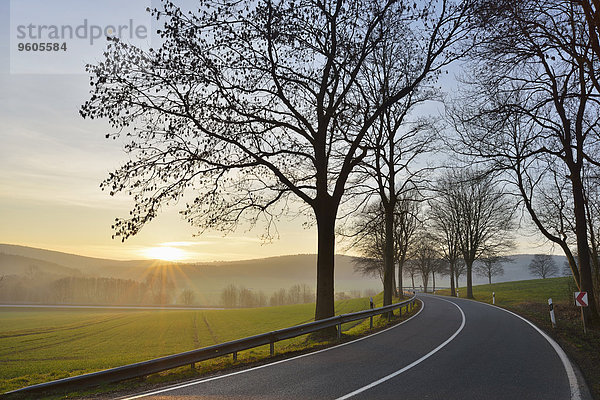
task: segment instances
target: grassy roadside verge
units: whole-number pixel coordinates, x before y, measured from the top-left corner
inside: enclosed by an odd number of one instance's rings
[[[475,300],[492,304],[492,292],[496,293],[496,305],[514,312],[528,319],[554,339],[563,349],[574,363],[578,366],[585,378],[594,399],[600,400],[600,345],[600,328],[590,329],[584,336],[581,320],[580,309],[574,305],[573,296],[575,289],[571,278],[567,277],[511,282],[473,286],[473,292]],[[553,299],[555,314],[557,321],[557,328],[553,328],[550,320],[548,304],[548,297]],[[466,294],[466,288],[462,287],[459,291],[460,297],[464,298]],[[435,292],[444,295],[449,295],[449,289]]]
[[[52,399],[75,398],[98,398],[96,399],[111,398],[133,392],[137,392],[186,380],[204,377],[273,361],[278,359],[285,358],[352,340],[373,332],[369,328],[369,319],[343,325],[343,336],[341,341],[336,340],[326,341],[308,335],[275,343],[275,356],[271,357],[269,353],[269,345],[238,353],[238,360],[234,362],[231,355],[195,364],[194,370],[187,366],[120,383],[95,388],[91,390],[74,393],[58,393],[51,396],[45,394],[44,398]],[[368,308],[368,298],[336,302],[336,314],[342,314]],[[262,333],[273,329],[267,328],[269,320],[261,321],[258,315],[251,323]],[[232,327],[223,319],[223,327],[213,323],[213,334],[222,337],[220,329],[231,331]],[[374,317],[374,330],[382,329],[389,325],[387,318]],[[405,309],[402,318],[395,317],[390,323],[396,323],[407,318]],[[374,299],[376,306],[381,305],[382,300],[380,295]],[[268,314],[277,313],[277,309],[262,309]],[[10,398],[39,398],[35,396],[10,396]],[[242,335],[239,330],[235,333],[241,337],[249,336],[246,329]],[[312,305],[306,305],[308,309]]]

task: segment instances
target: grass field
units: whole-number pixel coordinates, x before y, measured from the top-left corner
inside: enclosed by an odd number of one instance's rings
[[[473,286],[473,294],[476,300],[492,303],[492,292],[496,293],[496,304],[501,305],[513,305],[525,302],[544,302],[547,304],[548,298],[552,298],[554,303],[562,303],[571,302],[574,288],[571,283],[573,278],[567,277],[556,278],[540,279],[521,281],[497,283]],[[466,298],[466,287],[459,287],[459,294],[461,298]],[[441,290],[435,292],[442,294],[449,295],[449,290]]]
[[[530,320],[556,340],[566,352],[571,360],[575,362],[583,373],[594,398],[600,400],[600,335],[600,328],[590,329],[584,336],[580,315],[580,309],[574,305],[573,293],[576,289],[571,277],[564,277],[500,283],[499,284],[473,286],[473,294],[476,300],[491,303],[493,291],[496,295],[496,305],[506,308],[519,314]],[[548,297],[553,299],[557,323],[557,327],[553,328],[550,321],[548,302]],[[466,288],[462,287],[458,289],[461,298],[466,296]],[[449,290],[441,290],[436,293],[449,295]]]
[[[0,308],[0,393],[33,384],[146,360],[232,340],[311,321],[314,314],[314,304],[285,306],[251,309],[222,310],[134,310],[24,309]],[[336,314],[342,314],[369,308],[369,299],[353,299],[336,302]],[[306,336],[276,343],[276,351],[293,350],[306,344]],[[239,355],[239,360],[251,360],[268,354],[268,347],[249,350]],[[367,322],[348,324],[344,328],[346,333],[359,332]],[[205,370],[224,361],[216,361],[198,366]],[[382,302],[380,295],[375,298],[376,305]]]

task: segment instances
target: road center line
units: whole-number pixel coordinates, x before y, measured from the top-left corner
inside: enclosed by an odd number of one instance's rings
[[[173,386],[166,388],[148,392],[132,396],[122,397],[121,400],[132,400],[155,395],[179,389],[204,383],[229,377],[268,367],[302,358],[311,356],[355,343],[364,340],[368,339],[398,327],[406,323],[419,315],[425,309],[425,304],[422,300],[421,303],[421,307],[417,313],[404,321],[385,329],[363,337],[347,342],[320,350],[281,360],[251,368],[245,369],[231,373],[210,378],[202,379]]]
[[[389,380],[397,376],[419,364],[440,350],[453,340],[462,330],[465,326],[466,318],[464,312],[456,303],[443,299],[437,299],[453,304],[460,311],[462,318],[462,323],[455,333],[445,341],[430,352],[412,363],[397,371],[354,391],[336,399],[337,400],[342,400],[347,399],[361,393]]]

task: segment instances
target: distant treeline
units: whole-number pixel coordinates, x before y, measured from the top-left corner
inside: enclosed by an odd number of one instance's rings
[[[188,288],[177,287],[169,277],[166,270],[158,269],[148,275],[141,281],[129,279],[77,276],[62,276],[45,273],[36,268],[30,268],[25,275],[0,275],[0,303],[63,304],[118,305],[199,305],[198,300],[202,298],[202,305],[206,305],[206,295]],[[287,289],[283,288],[268,294],[261,290],[256,290],[230,284],[221,291],[220,300],[214,299],[211,304],[219,304],[225,307],[258,307],[313,303],[316,299],[314,288],[306,284],[295,284]],[[361,296],[361,291],[355,290],[348,292],[336,292],[335,297],[337,301]],[[376,292],[372,290],[366,290],[364,296],[373,296]]]
[[[225,307],[253,307],[276,306],[296,304],[303,304],[315,302],[316,298],[314,290],[306,284],[295,284],[288,289],[282,288],[276,291],[268,297],[263,291],[256,291],[240,286],[231,284],[222,290],[221,295],[221,305]],[[347,292],[337,292],[335,295],[336,300],[342,300],[361,297],[361,292],[357,290]],[[369,289],[364,292],[366,297],[373,296],[376,294],[376,290]]]
[[[238,287],[232,283],[222,290],[221,297],[221,304],[225,307],[254,307],[275,306],[295,304],[311,303],[315,301],[315,293],[313,289],[305,284],[298,284],[294,285],[287,290],[282,288],[275,292],[269,297],[262,291],[253,291],[242,286]]]
[[[162,274],[149,274],[144,281],[129,280],[114,278],[86,277],[65,277],[57,279],[33,279],[17,275],[4,276],[0,285],[0,301],[15,303],[23,302],[28,303],[77,304],[123,304],[138,305],[142,304],[161,305],[171,304],[175,301],[176,292],[174,283]]]

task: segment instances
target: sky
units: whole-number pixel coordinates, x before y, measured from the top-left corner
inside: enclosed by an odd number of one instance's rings
[[[136,32],[143,33],[145,28],[150,34],[134,37],[131,41],[141,46],[151,46],[152,40],[151,32],[157,28],[144,11],[149,1],[23,0],[0,0],[0,243],[18,244],[96,257],[120,259],[175,258],[188,261],[234,260],[316,252],[316,228],[303,228],[303,220],[281,221],[278,226],[280,238],[268,244],[260,242],[261,229],[251,230],[243,229],[227,236],[219,232],[208,232],[196,237],[197,231],[181,218],[178,212],[183,206],[172,206],[125,243],[111,239],[113,218],[128,215],[132,202],[127,196],[112,197],[100,190],[99,184],[108,174],[126,160],[121,141],[104,138],[111,130],[105,121],[85,120],[79,116],[78,109],[89,96],[89,78],[84,69],[84,63],[100,59],[104,41],[92,39],[93,25],[103,30],[113,25],[142,27]],[[18,45],[34,41],[41,25],[70,26],[75,29],[86,22],[86,35],[81,29],[79,38],[54,40],[68,45],[67,51],[36,52],[18,51]],[[536,241],[520,236],[518,252],[539,252]],[[47,35],[50,28],[42,28],[41,32]],[[119,14],[113,11],[119,6]]]

